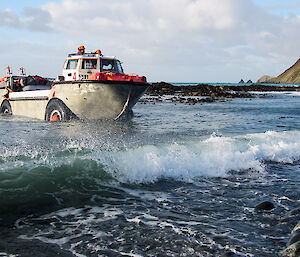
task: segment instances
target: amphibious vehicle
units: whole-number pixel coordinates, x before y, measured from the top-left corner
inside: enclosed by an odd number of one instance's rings
[[[62,76],[58,76],[55,80],[46,79],[39,76],[26,76],[22,70],[20,76],[13,76],[8,66],[8,75],[2,78],[0,84],[0,93],[1,113],[7,115],[11,114],[46,120],[47,121],[62,121],[69,120],[73,118],[86,119],[118,119],[122,117],[130,117],[132,114],[132,109],[150,85],[146,82],[146,77],[133,74],[125,74],[120,61],[115,57],[103,56],[100,50],[86,54],[84,46],[80,46],[77,53],[69,54],[64,63]]]

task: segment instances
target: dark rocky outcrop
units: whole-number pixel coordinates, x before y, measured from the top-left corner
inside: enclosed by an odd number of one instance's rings
[[[247,93],[252,91],[259,92],[269,92],[274,91],[278,92],[287,91],[300,91],[300,86],[288,86],[266,85],[255,84],[249,85],[214,85],[204,84],[181,86],[175,86],[171,84],[164,82],[156,82],[158,83],[153,83],[146,93],[146,94],[155,96],[170,95],[195,96],[211,96],[213,93],[215,97],[226,97],[230,95],[232,96],[235,94],[240,97],[244,96],[237,93]]]
[[[299,257],[300,255],[300,221],[295,227],[292,232],[289,240],[287,244],[287,248],[280,253],[284,256],[293,257]]]
[[[222,101],[226,101],[232,98],[250,98],[255,96],[250,92],[290,91],[300,91],[300,86],[283,86],[254,84],[248,85],[211,85],[207,84],[189,85],[174,85],[164,82],[156,82],[158,83],[153,83],[145,94],[147,96],[139,101],[144,102],[148,102],[163,101],[162,96],[165,96],[164,99],[174,102],[178,102],[192,104],[205,102]],[[166,96],[171,96],[167,99]]]
[[[255,209],[260,210],[269,210],[267,211],[274,209],[275,207],[273,203],[269,201],[266,201],[262,202],[256,206],[255,205]]]
[[[298,229],[292,233],[290,238],[287,244],[287,246],[289,246],[299,241],[300,241],[300,230]]]
[[[147,97],[141,100],[141,102],[149,100],[155,101],[160,101],[162,96],[173,96],[167,99],[168,100],[174,102],[178,102],[192,104],[206,102],[213,102],[213,101],[225,98],[232,98],[239,97],[248,98],[253,96],[251,94],[242,90],[238,92],[227,87],[221,86],[216,86],[205,84],[194,85],[182,86],[175,86],[171,84],[164,82],[159,82],[157,83],[153,83],[146,93],[151,98]]]
[[[217,86],[205,84],[192,85],[186,86],[175,86],[171,84],[164,82],[160,82],[156,83],[153,83],[146,93],[146,94],[154,96],[170,95],[191,96],[198,96],[221,97],[227,97],[231,98],[235,96],[240,96],[242,95],[238,93],[246,92],[243,91],[241,87],[239,90],[234,90],[238,88],[239,87],[221,86]],[[235,92],[238,91],[240,92]]]
[[[245,83],[243,79],[241,79],[239,83]]]

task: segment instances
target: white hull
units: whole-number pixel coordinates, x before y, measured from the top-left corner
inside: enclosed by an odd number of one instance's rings
[[[73,81],[71,82],[61,82],[55,83],[53,87],[49,90],[41,90],[17,92],[10,92],[7,100],[3,97],[2,101],[8,101],[11,107],[11,111],[13,115],[24,116],[43,120],[47,118],[47,109],[51,101],[55,100],[61,103],[71,112],[73,117],[77,117],[81,119],[117,119],[132,109],[132,108],[150,85],[146,83],[120,82],[109,82],[87,81]]]

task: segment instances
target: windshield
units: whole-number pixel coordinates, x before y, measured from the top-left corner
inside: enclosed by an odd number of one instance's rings
[[[120,73],[122,73],[123,75],[124,72],[120,61],[116,61],[116,65],[119,72]]]
[[[108,71],[114,73],[123,73],[123,71],[120,61],[119,61],[112,59],[102,59],[101,65],[102,67],[101,66],[101,71]]]

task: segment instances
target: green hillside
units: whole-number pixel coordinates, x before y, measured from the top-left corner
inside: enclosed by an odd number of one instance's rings
[[[300,83],[300,59],[298,59],[296,63],[281,74],[279,76],[272,78],[269,79],[265,82],[270,83]]]

